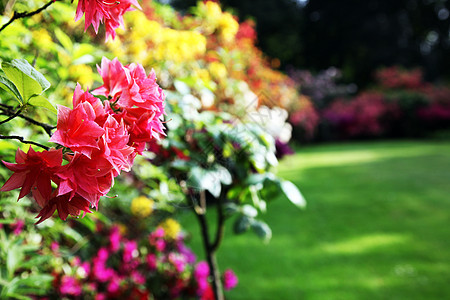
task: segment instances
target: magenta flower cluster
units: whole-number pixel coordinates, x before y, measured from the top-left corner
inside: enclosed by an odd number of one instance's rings
[[[71,261],[72,273],[54,273],[54,279],[55,294],[50,295],[50,299],[67,297],[73,299],[93,298],[97,300],[108,299],[161,299],[196,298],[204,300],[213,299],[213,292],[209,280],[209,268],[207,263],[203,261],[196,263],[196,258],[192,251],[184,244],[184,236],[181,232],[175,239],[166,235],[163,228],[159,227],[149,234],[146,240],[136,240],[126,238],[117,226],[106,228],[102,224],[97,231],[98,235],[107,237],[102,245],[94,251],[91,257],[76,257]],[[226,270],[223,276],[225,290],[233,289],[237,283],[237,276],[230,270]],[[54,253],[58,255],[58,247],[53,244]]]

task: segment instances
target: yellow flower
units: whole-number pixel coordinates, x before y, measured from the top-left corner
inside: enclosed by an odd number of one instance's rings
[[[220,31],[220,37],[227,43],[234,41],[236,35],[239,29],[239,24],[233,17],[230,13],[224,13],[220,18],[218,27]]]
[[[181,230],[181,226],[178,222],[171,218],[167,218],[169,219],[164,220],[159,226],[163,228],[165,233],[168,238],[172,239],[176,239],[179,234]]]
[[[132,214],[137,216],[140,217],[146,217],[150,215],[152,213],[153,209],[154,201],[144,196],[140,196],[138,197],[133,199],[131,205],[131,210]]]
[[[212,77],[215,79],[220,80],[222,80],[226,78],[228,73],[226,67],[222,63],[218,62],[214,62],[210,63],[208,68]]]
[[[198,32],[190,30],[180,30],[167,27],[153,20],[149,20],[143,13],[131,13],[127,15],[127,22],[130,26],[130,36],[122,36],[123,42],[128,54],[136,61],[142,62],[145,64],[153,64],[154,62],[169,61],[177,63],[187,62],[195,60],[200,56],[205,54],[206,48],[206,38]],[[111,44],[110,49],[114,50],[115,46]]]
[[[39,47],[45,48],[49,47],[49,45],[53,44],[52,38],[46,30],[42,28],[36,31],[33,31],[32,34],[33,39],[35,42]]]
[[[92,87],[94,80],[94,74],[91,67],[90,67],[86,65],[71,65],[69,68],[69,73],[70,77],[83,86],[83,88],[90,87]]]

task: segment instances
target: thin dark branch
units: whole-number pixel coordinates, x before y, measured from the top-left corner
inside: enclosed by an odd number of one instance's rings
[[[195,215],[196,215],[200,225],[202,238],[207,261],[210,269],[210,274],[214,296],[214,300],[224,300],[222,285],[220,278],[220,274],[217,262],[215,255],[215,251],[212,247],[209,235],[208,224],[206,217],[206,207],[200,214],[195,208],[193,210]],[[206,199],[205,190],[201,190],[199,195],[200,197],[199,201],[202,202]],[[204,204],[206,205],[206,200]]]
[[[18,116],[22,112],[25,107],[26,106],[21,106],[16,112],[12,112],[12,114],[10,114],[10,117],[0,122],[0,126],[1,125],[8,122]]]
[[[23,137],[19,136],[6,136],[0,135],[0,139],[15,139],[20,141],[21,143],[34,145],[42,148],[46,150],[49,150],[50,148],[46,146],[33,141],[29,141],[24,139]]]
[[[214,241],[210,246],[212,251],[217,251],[218,247],[219,247],[224,235],[225,221],[225,216],[224,212],[223,203],[225,199],[227,193],[227,189],[224,188],[226,187],[222,187],[222,190],[220,195],[218,199],[217,208],[217,224],[216,233]]]
[[[51,5],[55,2],[58,1],[63,1],[61,0],[51,0],[41,7],[33,11],[29,12],[23,12],[17,13],[19,12],[14,11],[14,13],[10,20],[6,23],[0,28],[0,32],[3,30],[17,19],[26,18],[32,16],[41,12]]]
[[[51,138],[52,134],[52,130],[56,128],[56,127],[49,124],[43,123],[35,120],[31,118],[20,113],[16,116],[25,120],[34,125],[42,127],[45,131]],[[12,107],[7,105],[3,104],[0,103],[0,109],[6,113],[8,115],[10,115],[14,113]]]

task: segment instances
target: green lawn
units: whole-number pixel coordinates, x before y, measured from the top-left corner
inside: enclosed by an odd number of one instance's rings
[[[294,182],[301,190],[308,202],[307,210],[301,211],[297,209],[286,200],[278,199],[269,204],[268,211],[264,218],[273,230],[273,237],[270,243],[265,245],[251,233],[234,237],[228,223],[227,234],[218,256],[221,269],[232,268],[238,274],[240,281],[238,287],[227,295],[228,299],[409,299],[450,299],[450,142],[373,142],[306,147],[284,160],[278,170],[281,176]],[[183,219],[184,226],[194,234],[190,245],[202,256],[198,228],[193,224],[194,218]]]

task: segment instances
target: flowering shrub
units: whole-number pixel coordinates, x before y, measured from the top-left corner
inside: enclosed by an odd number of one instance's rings
[[[340,100],[335,100],[323,113],[323,117],[325,121],[336,127],[338,131],[344,138],[362,136],[376,136],[381,135],[386,130],[389,125],[383,122],[383,118],[390,114],[394,114],[396,107],[390,104],[385,102],[382,94],[374,93],[365,93],[358,96],[350,101]]]
[[[413,89],[411,90],[422,88],[425,84],[423,80],[423,75],[421,69],[407,70],[403,70],[397,67],[393,66],[393,67],[381,69],[374,75],[376,79],[380,85],[389,89],[402,89],[400,88],[409,89]]]
[[[165,223],[155,229],[145,237],[137,239],[128,239],[117,225],[110,227],[101,222],[97,222],[95,234],[100,237],[105,237],[98,241],[98,245],[90,245],[90,251],[83,255],[71,257],[69,263],[68,268],[53,272],[54,279],[53,283],[54,289],[53,293],[49,294],[49,299],[58,299],[62,297],[69,297],[74,299],[188,299],[197,297],[201,299],[213,299],[211,286],[208,280],[209,270],[206,262],[196,262],[196,257],[184,243],[185,235],[180,229],[180,225],[172,219],[168,219]],[[223,276],[224,284],[228,290],[234,288],[237,283],[237,278],[231,270],[226,270]],[[64,255],[56,250],[55,255],[59,256]]]
[[[147,76],[142,66],[134,64],[123,66],[116,58],[112,61],[104,58],[99,71],[104,81],[103,85],[92,92],[107,98],[103,102],[87,91],[85,93],[78,84],[73,95],[73,110],[63,106],[58,106],[58,116],[57,129],[49,140],[64,147],[64,157],[62,148],[36,152],[30,147],[27,153],[18,148],[16,155],[16,164],[3,162],[7,168],[14,172],[0,190],[7,191],[20,188],[19,199],[32,192],[33,197],[41,208],[38,224],[48,218],[57,210],[60,218],[65,220],[68,215],[78,216],[80,212],[91,213],[89,207],[98,207],[99,198],[106,195],[113,184],[114,177],[118,176],[122,170],[129,171],[137,154],[141,154],[148,142],[164,133],[161,119],[164,113],[164,94],[157,84],[154,71]],[[52,188],[52,182],[58,187]],[[63,165],[63,157],[67,163]]]
[[[271,108],[277,106],[290,111],[297,108],[298,95],[295,82],[281,72],[274,70],[270,62],[255,45],[256,39],[254,24],[250,21],[239,22],[237,18],[222,10],[219,4],[213,1],[200,1],[192,10],[192,15],[180,15],[168,6],[145,0],[142,5],[145,16],[137,12],[128,14],[125,18],[128,28],[127,33],[119,33],[117,39],[107,44],[116,56],[155,66],[159,74],[168,73],[161,82],[164,87],[171,90],[174,88],[174,79],[181,80],[193,89],[193,94],[200,96],[202,106],[206,109],[224,111],[239,115],[263,105]]]
[[[18,3],[28,14],[1,29],[0,49],[2,54],[1,86],[9,95],[0,90],[1,137],[40,147],[45,150],[19,148],[16,152],[16,163],[3,163],[13,174],[0,190],[20,189],[19,200],[30,194],[35,200],[30,210],[39,209],[39,226],[50,227],[61,222],[50,219],[56,209],[61,219],[87,213],[101,205],[106,216],[95,214],[102,222],[92,223],[95,217],[69,221],[76,244],[54,233],[50,236],[60,244],[46,245],[58,262],[53,264],[54,290],[47,295],[51,298],[180,298],[221,299],[221,286],[229,290],[237,284],[237,277],[229,269],[221,276],[214,257],[222,239],[225,220],[233,215],[235,233],[252,230],[267,242],[272,235],[269,226],[256,217],[266,210],[266,201],[276,198],[279,191],[300,208],[306,203],[293,183],[279,179],[271,172],[277,163],[275,153],[276,137],[285,147],[290,135],[286,112],[301,110],[294,81],[274,69],[278,60],[268,60],[256,47],[254,24],[248,21],[241,23],[230,13],[223,11],[218,3],[210,1],[199,2],[190,15],[181,16],[168,7],[149,1],[114,1],[80,0],[76,9],[68,1],[51,1],[36,10],[34,3]],[[184,246],[178,223],[167,217],[181,207],[192,207],[201,224],[207,260],[196,264]],[[284,132],[266,132],[270,127],[252,120],[251,113],[260,114],[263,106],[284,113],[277,120],[277,128],[284,128]],[[209,242],[206,209],[218,210],[217,232]],[[8,140],[4,145],[4,161],[11,161],[11,151],[18,145]],[[165,94],[168,94],[170,120],[165,131],[162,120],[165,113]],[[134,231],[128,233],[108,222],[108,218],[119,220]],[[100,24],[104,24],[107,37],[113,38],[104,46],[96,34],[102,30]],[[78,20],[85,14],[85,27],[80,29],[73,20],[73,14]],[[109,194],[118,194],[117,200],[99,202],[100,198]],[[159,226],[149,236],[143,229],[153,228],[156,219]],[[56,117],[42,112],[55,111],[55,104],[59,104]],[[49,139],[56,144],[56,149],[45,146]],[[21,224],[17,223],[10,229],[19,233]],[[36,68],[46,72],[45,78],[30,63],[36,62]],[[156,67],[148,76],[144,68]],[[22,77],[26,82],[17,81],[17,73]],[[79,230],[82,223],[90,230]],[[135,8],[142,10],[127,13]]]
[[[318,76],[321,80],[315,80],[306,73],[295,73],[305,83],[306,87],[323,84],[324,91],[314,93],[315,89],[304,91],[319,100],[313,101],[319,111],[320,119],[320,125],[315,139],[320,139],[386,137],[423,136],[437,130],[450,128],[450,88],[431,84],[424,81],[422,73],[419,69],[409,71],[394,67],[378,70],[375,76],[378,85],[370,90],[364,91],[353,97],[341,97],[330,94],[339,90],[334,82],[326,79],[323,74]],[[308,111],[307,107],[298,112],[294,112],[290,117],[290,121],[294,126],[306,120],[315,120],[304,116]],[[307,131],[302,129],[300,139],[304,140],[305,136],[313,136]],[[331,91],[327,95],[323,94],[327,90]],[[306,128],[314,127],[302,125]]]

